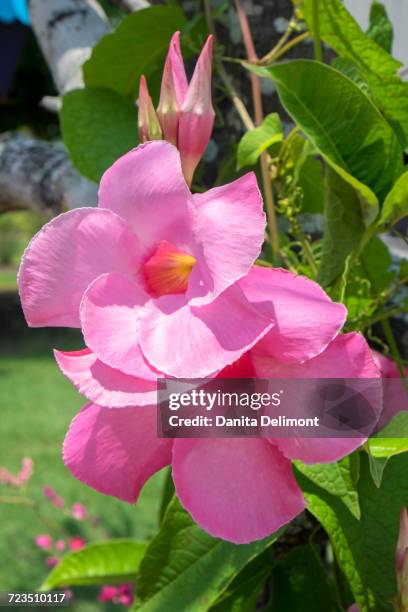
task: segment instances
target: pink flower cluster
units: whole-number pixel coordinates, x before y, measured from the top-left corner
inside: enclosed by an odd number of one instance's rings
[[[181,58],[175,36],[167,59],[158,114],[162,131],[172,143],[160,140],[146,142],[117,160],[101,179],[98,207],[73,210],[53,219],[35,236],[24,254],[19,275],[20,296],[29,325],[81,327],[86,347],[74,352],[54,352],[59,367],[89,402],[73,420],[64,444],[64,462],[76,477],[101,492],[134,503],[146,479],[166,465],[171,465],[177,497],[199,525],[213,535],[241,544],[267,536],[302,511],[306,504],[292,472],[291,460],[298,459],[308,463],[334,462],[360,446],[362,439],[158,439],[156,432],[156,394],[158,377],[259,377],[263,378],[376,377],[381,376],[365,340],[359,333],[340,334],[347,314],[344,305],[333,302],[317,283],[282,269],[254,266],[263,245],[265,226],[262,198],[253,172],[229,184],[198,194],[191,193],[181,137],[184,113],[199,106],[197,81],[209,74],[210,40],[205,48],[188,90],[181,72]],[[173,115],[164,116],[170,90],[175,97],[179,87],[184,93]],[[202,113],[208,112],[208,100],[201,108]],[[198,104],[185,103],[191,96]]]
[[[23,458],[20,471],[17,475],[12,474],[9,470],[2,466],[0,466],[0,484],[8,485],[16,488],[20,488],[27,484],[33,473],[33,468],[34,464],[31,458]]]

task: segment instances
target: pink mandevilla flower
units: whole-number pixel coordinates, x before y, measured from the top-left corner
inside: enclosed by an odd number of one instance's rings
[[[210,35],[200,55],[190,83],[188,83],[180,47],[180,32],[173,34],[164,68],[161,86],[160,99],[156,114],[153,104],[148,91],[146,79],[143,75],[140,80],[138,125],[141,142],[163,138],[179,148],[182,168],[187,184],[191,184],[194,172],[208,144],[212,132],[215,114],[212,106],[211,91],[211,72],[213,37]]]
[[[156,380],[158,372],[177,377],[204,377],[223,368],[237,359],[273,327],[273,313],[251,303],[237,281],[246,274],[261,250],[266,222],[254,173],[249,173],[230,184],[212,189],[206,193],[191,195],[182,174],[177,148],[162,140],[141,145],[118,160],[101,178],[98,208],[81,208],[63,214],[51,221],[35,236],[24,254],[19,274],[19,288],[26,319],[31,326],[56,326],[81,327],[88,349],[80,355],[93,362],[93,369],[108,377],[114,395],[117,376],[134,391],[135,376],[140,380],[139,390],[144,392]]]

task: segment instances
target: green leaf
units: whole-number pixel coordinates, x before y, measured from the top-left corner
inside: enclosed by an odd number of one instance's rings
[[[370,11],[369,22],[369,27],[366,34],[375,41],[375,42],[389,53],[391,53],[393,40],[393,27],[391,22],[388,17],[387,12],[383,4],[374,0],[373,0]]]
[[[164,610],[189,610],[189,612],[200,612],[211,607],[245,565],[262,552],[275,541],[277,534],[273,535],[261,541],[246,545],[236,545],[212,537],[197,526],[175,497],[168,508],[159,532],[152,541],[141,564],[137,581],[138,587],[138,597],[133,609],[145,612],[160,612]]]
[[[158,69],[162,67],[171,37],[175,31],[181,30],[185,23],[184,15],[177,5],[170,6],[156,6],[140,10],[124,18],[115,31],[103,37],[94,48],[90,59],[84,64],[83,69],[85,82],[88,87],[102,87],[111,89],[123,95],[136,99],[140,77],[143,73],[147,77]]]
[[[295,463],[297,469],[310,480],[320,487],[336,497],[340,498],[345,505],[356,518],[360,518],[360,509],[357,488],[359,469],[359,456],[356,454],[347,457],[337,463],[325,464],[307,465],[297,461]]]
[[[356,84],[368,97],[372,98],[372,97],[368,81],[367,80],[364,75],[364,73],[360,66],[354,61],[350,59],[341,57],[337,57],[331,62],[332,67],[339,71],[346,76]]]
[[[375,236],[366,245],[360,257],[362,268],[366,276],[370,280],[372,294],[376,296],[382,291],[387,288],[396,277],[396,272],[391,269],[392,265],[392,258],[388,248],[381,239]]]
[[[49,590],[64,586],[87,585],[95,585],[111,583],[120,583],[132,581],[135,579],[139,566],[147,547],[146,543],[123,539],[116,539],[90,544],[78,551],[69,553],[62,558],[58,564],[51,572],[42,586],[40,590]]]
[[[297,60],[274,65],[269,68],[251,68],[259,75],[271,78],[276,84],[282,104],[305,134],[330,164],[341,169],[369,188],[381,199],[386,195],[402,171],[402,153],[395,134],[380,112],[355,83],[338,71],[321,63],[307,60]]]
[[[329,166],[326,175],[326,196],[322,253],[318,276],[318,282],[325,286],[331,284],[343,271],[347,257],[356,250],[365,232],[365,226],[362,210],[365,206],[366,201],[362,193],[352,181],[352,177],[341,176],[336,170]]]
[[[379,488],[381,485],[382,480],[385,468],[388,462],[389,457],[376,457],[369,453],[368,455],[369,459],[369,463],[370,471],[374,484]]]
[[[267,116],[261,125],[245,133],[238,146],[237,159],[238,170],[244,166],[253,165],[257,162],[260,155],[271,145],[283,141],[283,136],[282,127],[279,115],[275,112]]]
[[[234,579],[218,600],[210,609],[211,612],[254,612],[257,602],[267,579],[272,572],[274,562],[272,553],[270,549],[266,549],[263,553],[247,564],[244,568]]]
[[[396,593],[395,570],[395,550],[398,534],[400,508],[408,503],[408,480],[406,476],[408,469],[408,454],[402,454],[391,458],[388,462],[386,476],[378,489],[370,476],[369,462],[366,453],[362,453],[358,489],[362,519],[357,520],[339,498],[325,491],[303,475],[297,474],[298,480],[304,492],[308,504],[308,508],[322,524],[329,535],[338,561],[348,579],[355,598],[360,607],[361,612],[392,612],[392,600]]]
[[[389,457],[402,453],[408,450],[408,412],[404,411],[395,415],[383,429],[369,439],[368,443],[370,454],[374,457],[380,458]]]
[[[286,611],[295,612],[304,612],[308,610],[315,612],[333,612],[339,609],[334,600],[333,594],[328,582],[327,575],[319,558],[319,553],[309,544],[298,547],[287,554],[284,559],[275,564],[273,576],[273,582],[272,597],[264,612]]]
[[[319,29],[321,38],[335,50],[340,56],[354,61],[362,69],[363,73],[369,84],[372,95],[376,104],[382,111],[397,135],[402,146],[406,146],[408,142],[408,83],[401,80],[396,72],[403,65],[394,58],[363,31],[344,6],[340,0],[319,0],[318,5]],[[304,14],[310,30],[313,31],[313,0],[304,0]]]
[[[393,225],[400,219],[408,214],[408,171],[401,175],[385,199],[382,209],[380,219],[380,224]]]
[[[106,89],[84,89],[72,91],[64,95],[62,108],[60,116],[63,138],[73,162],[80,173],[94,181],[98,182],[104,172],[115,160],[138,144],[136,110],[132,102],[116,93]]]

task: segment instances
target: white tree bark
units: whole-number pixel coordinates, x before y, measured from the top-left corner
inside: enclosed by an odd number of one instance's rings
[[[45,58],[50,68],[56,87],[61,94],[73,89],[83,87],[82,68],[83,63],[89,58],[92,48],[100,38],[110,31],[110,27],[106,17],[100,5],[94,0],[32,0],[30,6],[30,15],[33,28]]]
[[[79,206],[94,205],[96,201],[96,185],[79,175],[73,167],[63,146],[20,135],[6,135],[0,137],[0,213],[12,210],[31,210],[45,213],[51,216],[58,214],[65,208],[73,208]]]

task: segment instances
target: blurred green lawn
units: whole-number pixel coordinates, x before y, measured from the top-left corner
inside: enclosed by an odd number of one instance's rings
[[[0,438],[0,464],[13,472],[18,472],[22,457],[28,456],[34,459],[34,474],[28,488],[29,495],[41,504],[49,524],[45,526],[34,509],[18,504],[0,504],[0,590],[33,590],[40,585],[48,571],[44,564],[44,555],[34,545],[35,535],[49,532],[54,537],[65,535],[52,526],[59,523],[62,514],[42,497],[42,487],[46,484],[51,486],[65,499],[68,505],[78,501],[84,503],[91,515],[100,517],[102,525],[111,536],[118,537],[132,536],[143,539],[152,535],[157,527],[157,522],[162,474],[158,475],[147,484],[137,505],[132,506],[97,493],[75,480],[62,464],[61,445],[71,419],[85,401],[60,373],[53,359],[52,348],[56,347],[68,350],[82,347],[80,334],[75,330],[56,330],[26,329],[20,320],[18,332],[7,333],[8,328],[14,329],[2,315],[2,328],[0,352],[0,397],[1,415]],[[67,521],[63,529],[79,536],[78,527],[83,529],[82,533],[86,539],[99,539],[104,535],[89,522]],[[80,600],[80,612],[109,609],[89,598]],[[15,494],[13,490],[0,485],[0,496]],[[6,287],[6,279],[0,272],[0,301],[2,285]]]

